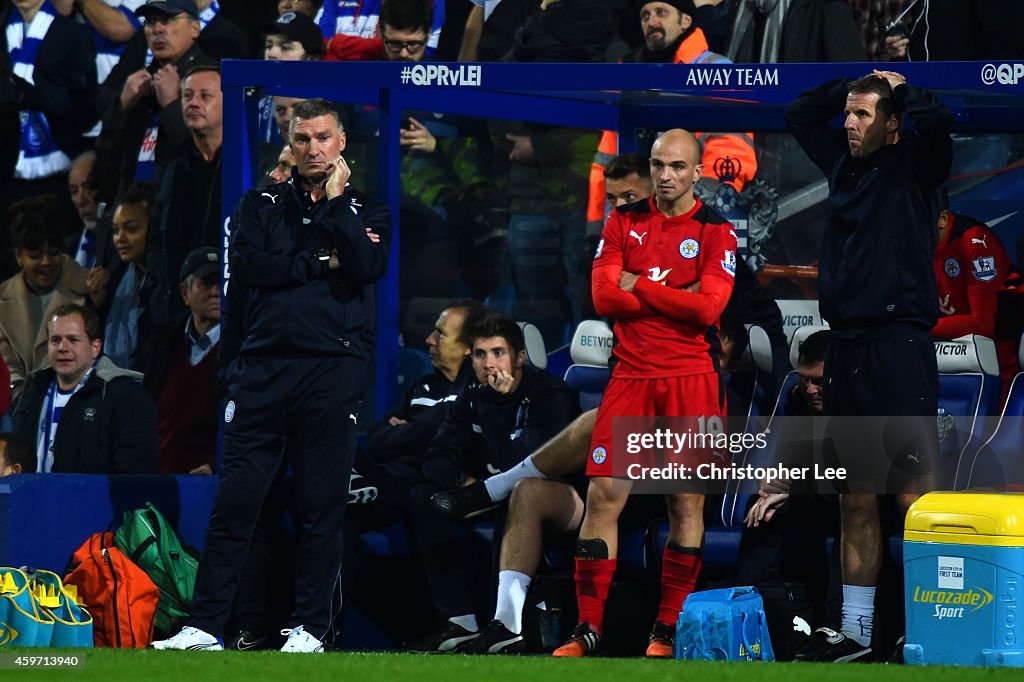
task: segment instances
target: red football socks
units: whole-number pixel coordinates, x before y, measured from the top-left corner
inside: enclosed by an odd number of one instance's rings
[[[617,559],[581,559],[577,558],[575,562],[576,566],[575,577],[580,623],[587,622],[599,634],[601,633],[605,604],[608,596],[613,575],[615,571]]]
[[[666,546],[663,557],[661,584],[661,598],[657,621],[666,624],[675,626],[685,598],[694,591],[702,563],[702,551],[698,548],[682,548],[673,543]]]

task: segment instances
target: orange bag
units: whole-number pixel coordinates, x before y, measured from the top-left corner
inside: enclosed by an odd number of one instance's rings
[[[94,620],[94,643],[96,647],[144,648],[152,641],[154,616],[159,598],[159,590],[147,575],[114,546],[112,532],[92,534],[71,557],[64,583],[76,585],[81,598]]]

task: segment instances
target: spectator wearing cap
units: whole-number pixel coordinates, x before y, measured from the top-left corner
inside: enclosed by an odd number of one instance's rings
[[[187,254],[200,247],[218,245],[221,235],[221,152],[223,132],[223,99],[219,67],[212,65],[197,65],[182,80],[181,108],[190,137],[172,153],[160,178],[154,209],[154,218],[147,258],[155,283],[152,307],[155,323],[162,324],[182,311],[176,293],[176,276]]]
[[[136,180],[150,180],[158,176],[158,169],[165,165],[171,152],[189,138],[180,102],[181,81],[193,66],[211,61],[198,44],[200,29],[199,13],[194,0],[162,0],[149,2],[135,11],[144,21],[143,31],[129,42],[120,61],[102,87],[98,101],[103,127],[97,146],[98,162],[117,174],[119,190],[123,191]]]
[[[213,472],[216,456],[216,438],[219,412],[216,397],[216,373],[220,327],[221,268],[218,253],[214,248],[202,247],[188,254],[179,273],[179,292],[188,310],[156,330],[144,348],[140,350],[135,367],[145,375],[143,386],[157,404],[158,417],[157,430],[160,451],[158,473],[209,474]]]
[[[321,60],[325,52],[323,37],[314,21],[303,13],[287,12],[280,15],[277,20],[263,25],[260,30],[265,36],[263,59],[277,61]]]
[[[264,45],[261,55],[263,59],[274,61],[310,61],[323,59],[325,51],[323,36],[313,19],[305,14],[289,11],[281,14],[277,20],[262,25],[260,29],[264,37]],[[268,95],[261,97],[258,106],[258,127],[260,143],[259,166],[259,177],[265,177],[275,165],[281,145],[288,138],[287,122],[290,118],[292,106],[301,99]]]

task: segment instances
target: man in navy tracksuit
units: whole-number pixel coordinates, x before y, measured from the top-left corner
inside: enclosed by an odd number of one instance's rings
[[[286,632],[285,652],[323,652],[322,640],[330,626],[332,592],[340,570],[345,500],[357,437],[356,413],[367,371],[367,349],[363,346],[365,315],[360,289],[384,275],[388,258],[387,244],[371,239],[343,192],[350,172],[340,153],[343,138],[337,114],[325,100],[313,99],[296,105],[289,135],[297,166],[288,182],[248,191],[237,208],[229,254],[233,280],[247,290],[245,305],[246,332],[238,356],[227,372],[227,399],[221,478],[196,582],[190,625],[172,638],[152,644],[157,649],[221,650],[224,630],[259,509],[287,451],[296,478],[298,543],[294,610]]]
[[[826,416],[920,416],[933,421],[920,432],[921,438],[898,452],[892,472],[907,474],[904,483],[919,483],[935,467],[934,419],[937,411],[938,374],[930,332],[938,316],[936,286],[932,264],[940,202],[939,187],[948,175],[952,156],[951,117],[936,96],[907,84],[901,74],[877,71],[856,81],[832,81],[801,95],[786,109],[786,122],[805,152],[827,177],[830,189],[819,270],[820,311],[832,328],[832,341],[825,361],[824,412]],[[841,494],[842,535],[843,617],[841,632],[819,628],[797,659],[827,661],[867,660],[871,651],[874,593],[881,562],[881,538],[876,494]],[[832,130],[831,121],[841,112],[845,117],[844,130]],[[910,132],[900,130],[904,110],[914,125]],[[861,459],[879,461],[874,452],[863,452]]]

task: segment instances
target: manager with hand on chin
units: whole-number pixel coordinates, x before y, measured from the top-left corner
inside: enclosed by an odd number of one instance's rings
[[[361,342],[365,322],[360,288],[383,277],[388,259],[387,242],[371,239],[343,192],[351,171],[340,154],[343,136],[337,112],[323,99],[310,99],[295,105],[288,138],[297,163],[287,181],[246,192],[236,211],[229,253],[233,282],[244,288],[245,337],[225,376],[227,398],[221,474],[196,583],[190,624],[173,637],[152,644],[157,649],[219,649],[261,504],[286,454],[295,474],[299,508],[295,600],[283,652],[321,653],[331,618],[331,595],[341,567],[344,508],[357,435],[356,413],[368,367],[368,351]]]

